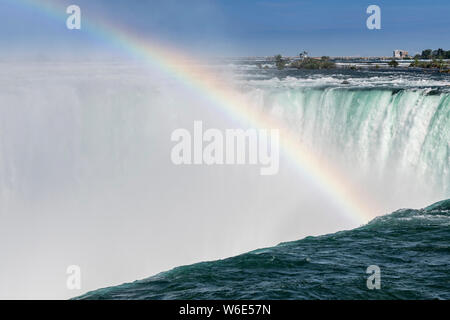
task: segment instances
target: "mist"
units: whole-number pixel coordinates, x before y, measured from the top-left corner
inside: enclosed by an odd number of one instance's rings
[[[1,65],[0,149],[0,260],[0,298],[68,298],[93,289],[142,278],[179,265],[225,257],[313,234],[321,234],[353,226],[338,214],[325,214],[336,210],[333,203],[320,200],[321,191],[305,182],[280,160],[280,173],[274,176],[260,176],[259,167],[248,165],[222,166],[176,166],[171,162],[170,153],[174,144],[169,137],[176,128],[191,129],[195,120],[201,119],[205,126],[219,129],[242,127],[200,96],[194,94],[169,77],[138,64],[104,63],[20,63]],[[77,264],[82,270],[82,288],[78,292],[66,288],[66,267]]]

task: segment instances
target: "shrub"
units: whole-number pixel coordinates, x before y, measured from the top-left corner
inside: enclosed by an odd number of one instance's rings
[[[335,63],[327,59],[323,59],[319,60],[310,58],[305,58],[305,59],[298,61],[293,62],[290,67],[294,67],[300,69],[331,69],[336,67]]]
[[[398,66],[398,62],[394,59],[393,59],[387,64],[391,67],[396,67]]]

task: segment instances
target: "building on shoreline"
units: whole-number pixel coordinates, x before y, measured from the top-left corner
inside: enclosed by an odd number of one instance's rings
[[[408,51],[404,50],[394,50],[393,53],[393,57],[396,58],[404,58],[408,56]]]

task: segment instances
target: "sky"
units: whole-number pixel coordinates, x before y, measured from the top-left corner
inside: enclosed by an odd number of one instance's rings
[[[403,49],[415,53],[428,48],[436,49],[440,47],[447,49],[450,42],[450,27],[448,20],[450,13],[450,4],[448,0],[425,1],[407,0],[389,1],[275,0],[192,0],[188,1],[168,0],[59,0],[64,7],[74,3],[81,8],[82,20],[108,20],[144,37],[148,35],[173,44],[183,50],[217,56],[266,56],[280,53],[284,55],[295,55],[304,50],[315,56],[327,55],[334,56],[391,56],[393,49]],[[58,19],[26,4],[27,1],[46,2],[51,0],[0,0],[0,47],[2,54],[50,56],[73,53],[110,54],[118,49],[103,39],[96,38],[86,30],[69,31],[65,25],[66,13],[62,11]],[[381,9],[381,30],[370,30],[365,26],[368,15],[365,8],[376,3]]]

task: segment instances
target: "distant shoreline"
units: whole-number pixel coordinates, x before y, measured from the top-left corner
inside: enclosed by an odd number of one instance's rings
[[[420,59],[416,56],[414,59],[410,57],[399,58],[391,57],[332,57],[326,56],[318,57],[298,56],[290,57],[278,55],[271,57],[263,58],[267,61],[274,62],[279,71],[285,68],[310,69],[326,69],[347,68],[356,70],[363,68],[372,68],[376,69],[385,68],[394,69],[399,68],[406,69],[413,68],[417,70],[425,70],[436,71],[440,73],[450,73],[450,59],[438,59],[434,58],[430,59]],[[359,64],[366,64],[364,65],[357,65]]]

